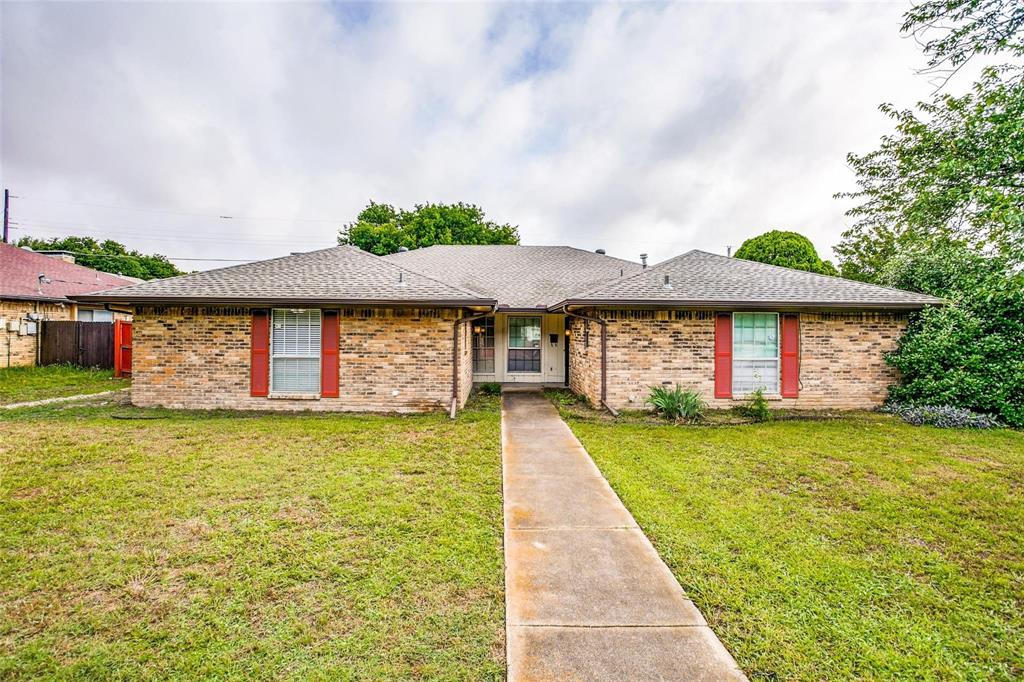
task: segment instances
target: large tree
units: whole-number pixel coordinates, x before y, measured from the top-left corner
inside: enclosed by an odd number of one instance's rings
[[[135,250],[130,250],[124,245],[111,239],[100,242],[90,237],[71,236],[47,239],[39,239],[26,236],[18,241],[17,246],[27,246],[35,250],[61,250],[73,253],[78,264],[105,272],[148,280],[184,274],[163,255],[147,255]]]
[[[888,260],[902,251],[955,241],[998,253],[1014,263],[1024,262],[1024,84],[1019,64],[986,69],[978,82],[962,97],[937,92],[929,103],[919,103],[915,109],[900,109],[888,103],[880,108],[895,121],[895,132],[882,138],[881,148],[864,155],[849,154],[848,160],[858,177],[858,190],[837,195],[859,201],[847,214],[857,220],[836,248],[844,276],[875,282]],[[929,0],[915,5],[906,13],[902,32],[914,36],[922,45],[928,60],[924,72],[943,76],[942,85],[976,54],[1024,56],[1021,31],[1024,26],[1024,6],[1017,0]]]
[[[396,252],[402,247],[413,249],[441,244],[445,245],[519,244],[519,235],[516,227],[487,220],[483,210],[477,206],[463,203],[451,204],[417,204],[412,211],[372,202],[358,214],[356,221],[343,227],[339,234],[338,243],[353,245],[371,253],[382,255]]]
[[[789,268],[830,275],[836,275],[836,268],[829,262],[821,259],[811,241],[799,233],[788,231],[773,230],[744,241],[735,254],[737,258],[771,264]]]
[[[864,155],[849,154],[848,161],[858,175],[859,190],[841,195],[862,202],[847,213],[858,220],[835,248],[844,276],[871,281],[877,278],[886,261],[905,248],[953,240],[996,251],[1016,262],[1024,260],[1024,88],[1019,80],[1004,81],[996,70],[989,70],[972,92],[959,98],[944,94],[931,103],[920,103],[917,110],[899,110],[888,104],[881,109],[896,121],[896,132],[883,137],[880,149]]]

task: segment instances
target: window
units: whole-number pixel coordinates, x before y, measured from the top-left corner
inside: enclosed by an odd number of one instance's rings
[[[734,313],[733,318],[733,356],[732,393],[739,396],[747,395],[760,388],[770,394],[777,394],[779,390],[779,350],[778,315],[774,313]]]
[[[113,315],[112,311],[95,309],[79,309],[77,316],[78,321],[93,322],[113,322]]]
[[[271,377],[271,393],[315,394],[320,392],[321,343],[321,314],[319,310],[288,310],[274,309],[272,314],[270,371]]]
[[[493,317],[488,317],[475,322],[472,327],[473,337],[472,343],[473,355],[473,373],[495,373],[495,340],[494,327],[495,321]]]
[[[508,317],[508,372],[540,372],[541,368],[541,317]]]

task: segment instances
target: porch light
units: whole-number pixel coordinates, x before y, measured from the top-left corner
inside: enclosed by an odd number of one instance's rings
[[[565,336],[569,337],[570,335],[571,337],[571,329],[565,329]]]

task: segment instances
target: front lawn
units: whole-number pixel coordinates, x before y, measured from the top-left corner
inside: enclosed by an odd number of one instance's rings
[[[1024,432],[1005,430],[978,432],[912,427],[880,414],[832,421],[794,421],[745,426],[681,427],[570,419],[570,425],[722,640],[751,679],[1021,679],[1024,675]]]
[[[127,379],[115,379],[111,370],[88,369],[69,365],[51,365],[43,367],[20,367],[0,368],[0,405],[33,401],[43,399],[95,393],[126,388],[131,384]]]
[[[241,679],[499,679],[504,671],[502,530],[499,416],[493,399],[462,412],[454,423],[441,414],[421,416],[281,415],[148,411],[112,406],[47,407],[0,414],[0,679],[135,679],[155,677]]]

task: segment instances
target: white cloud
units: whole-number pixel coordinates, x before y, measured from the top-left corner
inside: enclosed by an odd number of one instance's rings
[[[826,255],[847,223],[834,193],[854,186],[844,154],[872,149],[890,125],[876,110],[883,100],[909,106],[929,93],[929,84],[912,70],[923,62],[916,45],[897,34],[904,4],[491,5],[485,4],[346,6],[299,4],[4,4],[2,8],[2,182],[16,194],[15,215],[26,233],[42,236],[84,232],[179,257],[262,258],[333,243],[336,230],[370,199],[406,206],[425,201],[468,201],[481,204],[493,219],[519,224],[524,243],[565,243],[633,258],[646,251],[655,262],[692,247],[719,251],[769,228],[793,228],[810,236]],[[198,215],[121,210],[52,200],[161,209]]]

